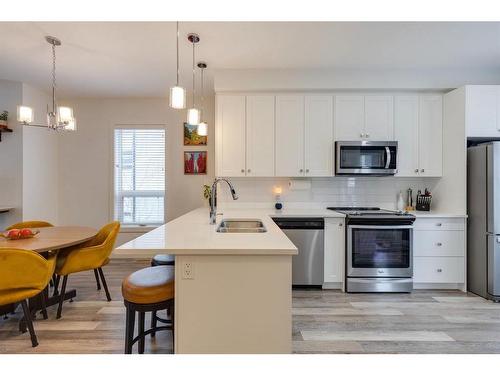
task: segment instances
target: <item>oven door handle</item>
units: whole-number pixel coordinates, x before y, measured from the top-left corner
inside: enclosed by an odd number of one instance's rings
[[[385,169],[389,169],[389,168],[391,161],[391,155],[390,148],[386,146],[385,148],[386,152],[386,160]]]
[[[413,229],[413,225],[364,225],[348,225],[348,228],[372,229]]]

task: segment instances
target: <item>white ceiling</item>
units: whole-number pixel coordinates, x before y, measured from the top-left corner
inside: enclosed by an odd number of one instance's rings
[[[500,74],[500,23],[414,23],[270,22],[183,22],[181,26],[181,84],[191,87],[191,46],[186,39],[187,32],[198,32],[202,40],[197,47],[197,59],[208,62],[207,77],[211,86],[212,69],[373,69],[387,70],[394,69],[447,70],[496,71]],[[0,78],[26,82],[42,88],[48,87],[50,81],[51,51],[44,39],[44,35],[53,35],[61,39],[63,44],[58,50],[58,86],[63,96],[165,96],[169,86],[175,82],[175,22],[72,22],[66,23],[48,22],[15,23],[0,22]]]

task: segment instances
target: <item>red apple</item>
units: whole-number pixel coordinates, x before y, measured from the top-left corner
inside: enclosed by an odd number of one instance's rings
[[[21,231],[17,229],[13,229],[8,232],[7,237],[10,239],[15,239],[19,238],[20,232]]]
[[[33,234],[32,230],[28,228],[25,228],[21,229],[20,233],[20,237],[24,237],[24,238],[32,236]]]

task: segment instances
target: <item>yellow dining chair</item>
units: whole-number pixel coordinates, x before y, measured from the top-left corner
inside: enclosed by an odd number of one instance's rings
[[[62,275],[62,284],[58,309],[56,316],[58,320],[61,316],[67,281],[69,274],[85,271],[94,270],[95,274],[99,273],[108,301],[111,301],[111,299],[102,268],[105,265],[109,262],[109,257],[113,249],[120,227],[120,223],[116,221],[108,224],[101,228],[97,235],[91,240],[78,247],[74,247],[60,252],[57,259],[56,272],[59,280]]]
[[[48,222],[44,221],[26,221],[22,222],[16,223],[6,228],[6,232],[7,231],[14,229],[33,228],[38,228],[53,227],[54,225]],[[55,285],[55,275],[53,280],[52,277],[50,281],[49,283],[51,287]],[[45,310],[43,311],[44,319],[47,319],[47,314]]]
[[[0,249],[0,305],[5,305],[20,302],[23,310],[25,322],[29,330],[33,347],[37,347],[38,343],[34,329],[32,319],[28,305],[27,300],[43,292],[50,280],[55,268],[56,260],[56,256],[51,254],[47,260],[37,253],[29,250],[11,249]],[[21,268],[24,272],[18,272]]]
[[[51,227],[55,226],[54,225],[48,222],[42,221],[26,221],[24,222],[20,222],[12,225],[5,229],[8,230],[6,231],[13,229],[34,228]]]

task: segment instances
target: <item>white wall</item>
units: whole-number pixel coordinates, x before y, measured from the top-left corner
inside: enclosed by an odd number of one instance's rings
[[[315,90],[367,90],[371,89],[378,90],[388,89],[393,90],[430,90],[447,91],[468,84],[500,84],[499,72],[493,71],[482,71],[462,69],[458,71],[453,69],[411,70],[357,69],[226,69],[214,71],[214,88],[216,92],[233,91],[244,91]]]
[[[23,149],[22,128],[16,123],[17,110],[17,106],[22,100],[22,84],[18,82],[0,80],[0,111],[8,110],[9,114],[9,127],[13,129],[13,133],[3,133],[0,145],[0,206],[16,207],[12,211],[5,213],[0,213],[0,230],[11,224],[22,220],[22,177]]]
[[[23,166],[22,170],[23,180],[23,220],[41,220],[48,221],[54,224],[58,224],[58,190],[59,186],[58,175],[58,144],[60,137],[59,133],[45,128],[23,127]],[[23,84],[23,104],[32,107],[34,111],[34,122],[43,125],[46,121],[46,105],[52,100],[46,93],[31,86]]]
[[[208,147],[183,147],[183,124],[186,112],[169,109],[167,98],[135,99],[78,99],[68,100],[63,103],[73,107],[78,127],[77,132],[61,134],[59,153],[59,220],[61,224],[68,225],[74,224],[79,225],[100,226],[112,219],[112,127],[117,124],[165,124],[167,141],[166,158],[166,219],[171,220],[203,204],[202,195],[202,185],[211,180],[214,173],[214,125],[213,114],[214,100],[212,95],[205,99],[205,119],[209,122]],[[184,176],[183,151],[189,149],[208,149],[208,176]]]

